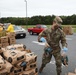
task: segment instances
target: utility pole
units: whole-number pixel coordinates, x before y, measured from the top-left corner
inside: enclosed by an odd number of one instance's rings
[[[27,0],[25,0],[26,4],[26,25],[28,29],[27,20]]]

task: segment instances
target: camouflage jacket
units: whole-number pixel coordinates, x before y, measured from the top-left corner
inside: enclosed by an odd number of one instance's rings
[[[39,34],[39,37],[46,37],[46,40],[47,42],[53,50],[53,52],[56,52],[61,50],[60,45],[61,42],[62,46],[62,47],[67,46],[65,35],[63,31],[59,28],[55,30],[52,30],[52,28],[49,28],[43,31]]]

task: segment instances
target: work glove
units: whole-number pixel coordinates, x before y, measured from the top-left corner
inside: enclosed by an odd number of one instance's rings
[[[52,50],[53,49],[49,47],[45,47],[45,49],[44,49],[46,53],[50,53]]]
[[[46,42],[46,39],[43,37],[41,37],[40,40],[40,42]]]
[[[62,49],[65,53],[66,51],[67,53],[68,49],[67,47],[63,47]]]

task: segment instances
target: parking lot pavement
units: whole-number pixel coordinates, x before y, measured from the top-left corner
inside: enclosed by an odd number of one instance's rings
[[[62,75],[65,75],[65,73],[72,72],[74,72],[74,70],[76,67],[76,34],[72,35],[67,35],[66,38],[68,45],[68,49],[69,49],[67,53],[69,60],[69,62],[68,67],[66,67],[62,66]],[[26,45],[27,49],[31,49],[31,51],[32,51],[36,54],[37,54],[38,57],[37,62],[38,69],[39,69],[41,64],[43,51],[44,47],[44,45],[40,44],[37,42],[37,37],[39,36],[35,35],[31,35],[27,34],[26,38],[21,39],[17,39],[16,42],[18,43],[22,43]],[[44,69],[42,74],[37,74],[40,75],[51,75],[49,74],[54,75],[56,75],[56,70],[55,61],[53,57],[49,64],[47,64],[47,65]]]

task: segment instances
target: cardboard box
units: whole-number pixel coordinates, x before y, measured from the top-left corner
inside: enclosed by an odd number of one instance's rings
[[[0,44],[0,47],[2,47],[2,44]]]
[[[12,38],[8,38],[9,42],[17,39],[14,38],[16,37],[10,37]]]
[[[15,67],[20,68],[25,68],[26,70],[27,65],[26,61],[22,60],[24,61],[22,61],[15,65]]]
[[[16,44],[16,40],[15,37],[10,37],[12,38],[8,38],[8,41],[10,45],[12,44]]]
[[[5,60],[6,62],[6,70],[9,72],[7,73],[12,72],[13,72],[14,68],[12,64]]]
[[[3,52],[2,47],[0,47],[0,54]]]
[[[33,69],[37,67],[37,63],[36,62],[28,65],[27,66],[25,70],[27,71]]]
[[[15,75],[20,75],[21,72],[23,72],[23,68],[16,68],[15,66],[14,71],[13,73],[15,74],[13,75],[17,74]]]
[[[63,28],[63,32],[67,35],[69,35],[69,31],[67,26],[66,26],[64,27]]]
[[[15,75],[14,73],[8,73],[7,75]],[[17,74],[16,75],[17,75]]]
[[[8,37],[6,36],[0,38],[0,43],[8,43]]]
[[[72,36],[73,32],[72,26],[70,26],[68,27],[69,33],[70,36],[71,34]]]
[[[16,50],[25,51],[26,47],[24,44],[15,44],[12,46],[16,48]]]
[[[1,55],[0,56],[0,70],[2,70],[6,68],[5,65],[5,61]]]
[[[26,58],[27,59],[20,62],[17,64],[16,65],[17,69],[19,67],[23,67],[23,66],[27,68],[26,69],[26,70],[36,67],[37,55],[36,55],[33,53],[25,53]],[[25,52],[25,51],[24,50],[24,52]],[[22,66],[21,66],[21,65],[22,65]]]
[[[16,44],[16,40],[13,40],[12,42],[11,40],[9,44],[11,44],[9,45]]]
[[[25,51],[26,47],[25,45],[21,44],[13,44],[9,46],[6,46],[8,47],[6,48],[11,50],[12,48],[16,50]]]
[[[13,44],[8,46],[7,45],[6,50],[16,50],[16,48],[12,46],[15,44]]]
[[[37,67],[36,69],[35,67],[34,69],[27,71],[22,72],[20,75],[37,75],[38,71]]]
[[[27,65],[28,65],[37,61],[37,55],[35,55],[32,51],[31,53],[27,53],[26,55],[26,59]]]
[[[25,53],[17,50],[5,50],[3,53],[6,60],[10,62],[12,64],[16,64],[20,62],[21,61],[26,59]]]
[[[9,32],[5,34],[7,35],[5,36],[8,36],[10,38],[15,37],[15,32]]]
[[[2,43],[2,47],[5,48],[3,47],[9,46],[9,43]]]
[[[76,75],[75,73],[73,73],[69,72],[68,75]]]
[[[0,71],[0,75],[8,75],[8,72],[4,71],[2,71],[1,73]]]
[[[0,74],[5,75],[5,73],[9,73],[13,72],[14,68],[10,63],[5,60],[5,69],[1,70],[0,73]]]
[[[25,71],[32,69],[37,67],[37,63],[35,62],[36,63],[32,63],[28,65],[27,62],[23,61],[15,65],[15,67],[20,68],[24,68]]]
[[[72,35],[73,33],[73,31],[72,26],[67,26],[63,27],[63,32],[67,35]]]
[[[38,75],[38,73],[35,73],[35,75]]]
[[[31,53],[31,50],[27,50],[25,45],[23,44],[12,44],[6,47],[8,50],[12,50],[12,49],[21,51],[25,51],[25,53]]]
[[[31,50],[30,49],[26,49],[25,50],[27,53],[31,53]]]

